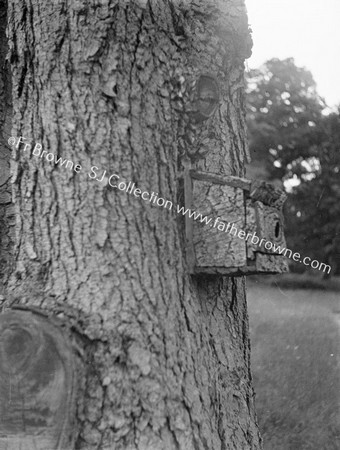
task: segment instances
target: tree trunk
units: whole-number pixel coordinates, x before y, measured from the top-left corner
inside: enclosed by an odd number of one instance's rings
[[[10,162],[11,150],[7,144],[7,140],[10,135],[11,127],[12,110],[11,105],[11,82],[10,78],[9,65],[5,58],[8,51],[6,37],[6,3],[2,0],[0,2],[0,65],[1,69],[0,76],[0,169],[0,248],[1,252],[0,265],[0,280],[3,280],[9,273],[12,266],[12,251],[14,240],[14,230],[15,218],[12,201],[10,177]],[[0,293],[1,295],[3,286],[0,287]]]
[[[180,205],[183,197],[182,172],[188,167],[222,174],[243,175],[247,152],[243,97],[244,59],[249,56],[250,42],[244,0],[214,1],[120,1],[12,0],[8,7],[8,41],[12,78],[12,137],[25,137],[24,143],[13,145],[12,176],[16,215],[15,267],[6,283],[5,306],[44,311],[50,316],[62,318],[76,336],[82,355],[78,376],[75,442],[75,449],[135,450],[261,449],[256,421],[250,371],[248,322],[244,279],[215,276],[190,276],[186,266],[184,223],[175,210],[157,205],[156,196]],[[213,78],[219,86],[218,106],[212,120],[190,124],[190,94],[200,74]],[[155,195],[145,200],[116,187],[120,181]],[[74,163],[56,164],[49,153]]]

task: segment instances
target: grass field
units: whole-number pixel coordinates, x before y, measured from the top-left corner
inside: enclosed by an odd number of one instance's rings
[[[248,299],[252,353],[252,369],[256,394],[257,413],[265,450],[340,450],[340,293],[314,290],[290,290],[263,284],[255,281],[248,281]]]

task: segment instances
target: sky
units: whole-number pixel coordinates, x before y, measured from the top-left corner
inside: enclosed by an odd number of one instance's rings
[[[247,6],[249,23],[252,33],[254,44],[252,57],[246,62],[250,69],[258,67],[267,60],[274,57],[282,59],[289,57],[294,57],[296,65],[306,68],[311,71],[317,84],[317,91],[325,99],[328,106],[333,107],[340,103],[340,0],[245,0]]]

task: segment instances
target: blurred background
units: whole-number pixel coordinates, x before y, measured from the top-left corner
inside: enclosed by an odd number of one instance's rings
[[[247,170],[247,178],[267,180],[285,189],[288,195],[284,211],[287,247],[300,254],[330,265],[332,269],[330,275],[290,260],[290,273],[279,276],[249,278],[248,297],[252,344],[252,364],[259,424],[263,437],[265,450],[340,450],[340,444],[340,24],[340,0],[246,0],[249,20],[254,42],[253,53],[247,64],[247,115],[249,142],[252,161]]]

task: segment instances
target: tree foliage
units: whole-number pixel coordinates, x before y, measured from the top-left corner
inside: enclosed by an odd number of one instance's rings
[[[335,273],[340,266],[340,114],[338,112],[322,118],[318,125],[320,142],[317,156],[318,166],[316,170],[303,177],[300,184],[293,189],[289,196],[287,207],[288,226],[287,231],[295,246],[300,245],[307,255],[309,253],[317,259],[327,261],[332,267]]]
[[[316,124],[320,121],[325,104],[316,91],[316,85],[311,73],[307,70],[296,66],[292,57],[285,60],[273,59],[268,61],[259,69],[251,70],[248,74],[248,123],[250,142],[250,147],[253,160],[260,160],[265,164],[269,178],[286,178],[301,170],[300,165],[296,163],[300,157],[306,158],[310,157],[311,148],[316,140]]]
[[[316,259],[332,262],[335,269],[340,249],[340,136],[340,111],[325,115],[326,104],[317,92],[316,85],[311,73],[304,68],[297,67],[293,59],[289,58],[284,60],[271,59],[258,69],[252,70],[248,73],[248,102],[247,107],[248,127],[251,155],[254,163],[265,167],[268,180],[280,179],[285,186],[289,195],[286,207],[287,237],[290,246]]]

